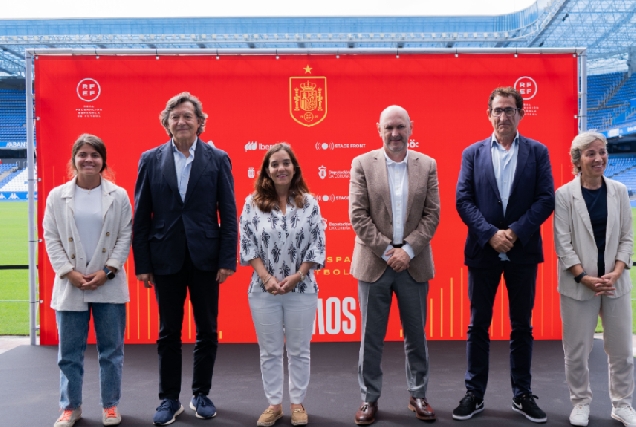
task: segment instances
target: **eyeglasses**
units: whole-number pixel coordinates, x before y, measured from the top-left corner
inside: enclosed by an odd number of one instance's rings
[[[505,108],[496,108],[491,110],[491,115],[494,116],[499,116],[503,113],[508,117],[512,117],[516,112],[522,110],[518,108],[507,107]]]

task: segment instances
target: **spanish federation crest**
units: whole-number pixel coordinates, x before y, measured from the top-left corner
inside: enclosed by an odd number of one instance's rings
[[[296,122],[304,126],[310,127],[318,124],[324,120],[327,114],[327,77],[308,76],[306,77],[290,77],[290,115]]]

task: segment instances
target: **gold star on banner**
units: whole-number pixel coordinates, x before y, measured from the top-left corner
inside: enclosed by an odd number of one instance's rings
[[[312,68],[308,65],[305,67],[304,68],[306,74],[311,74],[311,72]]]

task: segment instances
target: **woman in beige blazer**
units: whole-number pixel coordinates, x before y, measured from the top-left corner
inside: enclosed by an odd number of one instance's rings
[[[126,275],[123,266],[130,250],[132,223],[130,202],[126,191],[101,176],[107,170],[106,149],[102,140],[93,135],[82,134],[73,146],[70,164],[75,177],[52,190],[47,198],[43,224],[46,250],[55,274],[51,306],[55,310],[59,336],[58,365],[60,369],[60,406],[62,413],[53,427],[71,427],[81,417],[83,366],[90,316],[94,321],[100,370],[102,420],[104,425],[117,425],[122,421],[117,406],[120,399],[124,336],[126,321],[126,303],[129,299]]]
[[[604,329],[604,347],[608,356],[610,393],[612,404],[611,417],[629,426],[636,426],[636,414],[631,406],[634,387],[632,337],[631,284],[629,272],[633,250],[632,215],[628,193],[625,185],[603,176],[608,161],[607,142],[602,133],[584,132],[574,138],[570,152],[575,178],[557,190],[554,220],[554,237],[558,261],[558,287],[562,320],[566,378],[569,388],[571,401],[574,406],[570,415],[570,424],[585,427],[589,420],[589,407],[592,397],[589,380],[588,358],[593,346],[593,334],[600,314]]]

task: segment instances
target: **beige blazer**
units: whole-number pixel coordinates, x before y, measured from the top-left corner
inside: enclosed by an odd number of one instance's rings
[[[579,263],[589,275],[600,277],[604,272],[598,273],[598,253],[588,212],[582,193],[580,175],[577,175],[573,180],[556,190],[556,201],[554,217],[554,235],[555,247],[558,259],[558,292],[576,300],[587,300],[594,297],[594,292],[585,286],[574,281],[574,276],[567,269]],[[623,261],[627,267],[616,283],[615,298],[631,292],[632,286],[628,269],[633,265],[631,259],[633,251],[632,214],[627,188],[623,184],[608,178],[604,178],[607,188],[607,227],[604,257],[606,272],[613,271],[616,260]]]
[[[55,274],[51,303],[52,309],[67,311],[87,311],[89,302],[124,303],[129,301],[129,292],[124,265],[129,253],[132,234],[132,208],[127,194],[124,189],[102,178],[101,184],[103,224],[96,250],[91,259],[90,264],[86,264],[87,256],[82,245],[75,222],[74,211],[75,179],[52,189],[48,196],[43,221],[43,227],[46,250]],[[107,265],[118,270],[116,276],[95,290],[83,291],[71,285],[68,279],[62,277],[74,269],[83,274],[90,274],[103,269]]]
[[[393,232],[393,222],[389,182],[385,155],[382,148],[361,155],[354,158],[350,175],[349,208],[349,217],[356,236],[351,265],[351,273],[356,279],[367,282],[376,282],[388,266],[381,257],[392,240]],[[415,151],[409,150],[407,165],[408,181],[408,197],[407,216],[404,227],[404,239],[413,249],[414,257],[411,261],[408,271],[416,282],[424,282],[434,278],[434,266],[430,242],[439,223],[440,213],[440,204],[436,161],[430,157]]]

